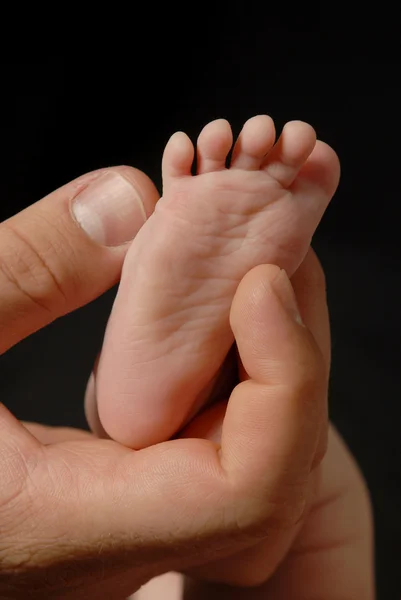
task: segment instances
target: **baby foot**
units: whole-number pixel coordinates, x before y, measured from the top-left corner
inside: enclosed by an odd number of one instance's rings
[[[228,122],[220,120],[208,124],[200,134],[197,145],[197,176],[190,175],[195,152],[192,143],[184,133],[175,133],[167,144],[163,159],[163,195],[154,212],[131,245],[125,262],[120,286],[108,326],[97,375],[98,410],[102,425],[112,438],[130,447],[140,448],[168,439],[178,431],[199,406],[202,391],[212,382],[233,342],[229,321],[230,306],[239,282],[249,270],[257,265],[269,263],[279,265],[290,277],[304,259],[314,232],[338,184],[339,168],[337,156],[331,148],[316,139],[314,129],[303,122],[288,122],[276,144],[273,120],[266,116],[257,116],[246,122],[234,147],[230,167],[226,169],[226,159],[232,145],[232,132]]]

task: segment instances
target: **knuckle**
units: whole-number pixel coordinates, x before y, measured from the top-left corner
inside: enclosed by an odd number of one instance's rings
[[[50,241],[44,241],[39,247],[33,243],[17,229],[8,224],[2,224],[2,234],[7,241],[3,249],[3,254],[0,258],[0,274],[5,280],[27,303],[32,304],[44,311],[53,314],[58,307],[66,302],[66,295],[53,266],[55,250]],[[53,260],[49,260],[50,256]]]

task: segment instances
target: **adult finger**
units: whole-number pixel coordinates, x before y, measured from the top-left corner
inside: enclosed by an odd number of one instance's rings
[[[326,294],[326,284],[324,272],[317,256],[311,247],[304,261],[294,275],[291,281],[300,311],[305,324],[313,336],[321,352],[326,368],[327,389],[330,372],[331,350],[330,320]],[[315,467],[320,463],[326,452],[328,440],[328,404],[327,395],[323,404],[324,416],[321,420],[319,438],[313,463]]]
[[[325,405],[327,380],[325,361],[313,336],[302,322],[292,287],[285,273],[277,267],[267,265],[254,268],[241,282],[232,306],[231,323],[242,363],[249,379],[239,384],[234,390],[230,398],[222,428],[222,464],[233,479],[250,490],[263,494],[268,489],[276,491],[276,508],[282,505],[283,518],[286,511],[291,519],[304,510],[310,472],[312,468],[322,422],[326,417]],[[287,502],[281,502],[288,495]]]
[[[138,170],[126,166],[92,172],[69,183],[0,225],[0,354],[26,336],[57,318],[94,299],[118,281],[128,245],[152,211],[158,198],[158,192],[148,177]]]
[[[325,364],[329,361],[329,330],[323,271],[314,253],[310,252],[295,278],[294,289],[302,317],[310,332],[299,326],[295,302],[289,282],[284,279],[284,297],[290,310],[290,319],[271,305],[272,296],[266,287],[279,270],[269,267],[260,267],[246,277],[240,287],[233,310],[233,320],[242,330],[243,336],[237,336],[240,352],[244,357],[249,373],[245,373],[244,381],[248,381],[253,369],[259,365],[262,381],[269,379],[273,385],[269,394],[268,386],[256,385],[256,373],[250,384],[250,393],[247,400],[244,385],[241,401],[247,414],[246,401],[252,401],[252,392],[260,393],[259,401],[270,405],[270,414],[266,412],[264,422],[259,411],[250,424],[246,413],[243,422],[239,411],[237,427],[246,429],[242,439],[233,437],[239,464],[244,460],[242,455],[249,450],[251,467],[258,467],[253,486],[255,490],[259,472],[261,486],[268,473],[276,482],[270,487],[274,492],[278,509],[275,520],[280,513],[280,495],[282,507],[290,505],[290,510],[284,518],[295,519],[302,510],[303,502],[309,498],[313,485],[312,477],[309,491],[307,482],[310,469],[320,461],[324,451],[313,448],[315,444],[325,446],[327,422],[326,407],[327,383]],[[211,562],[190,571],[196,576],[241,585],[254,585],[265,581],[274,570],[299,529],[301,522],[293,528],[286,527],[286,532],[261,527],[259,540],[265,531],[267,538],[225,559]],[[221,438],[221,426],[226,408],[223,402],[208,409],[183,431],[183,436],[194,437],[203,436],[218,443]],[[279,440],[274,441],[270,451],[266,453],[271,438],[276,434],[269,429],[277,427]],[[275,403],[283,402],[279,409],[287,408],[287,420],[281,415]],[[265,474],[260,458],[265,455]],[[276,351],[282,355],[281,361],[277,361]],[[258,435],[258,425],[266,431]],[[308,374],[308,363],[315,365]],[[315,387],[314,398],[308,388]],[[292,462],[294,466],[292,477],[289,469]],[[281,380],[272,381],[281,372]],[[277,462],[281,455],[282,464],[278,467]],[[255,429],[253,437],[250,425]],[[297,469],[300,480],[297,485]],[[313,372],[317,376],[313,383]]]

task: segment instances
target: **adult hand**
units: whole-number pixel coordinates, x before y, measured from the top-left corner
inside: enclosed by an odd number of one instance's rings
[[[230,318],[247,378],[233,390],[223,422],[221,445],[212,441],[213,431],[205,432],[205,439],[178,439],[137,452],[81,432],[55,431],[21,425],[2,404],[0,412],[0,596],[4,598],[124,598],[153,576],[169,570],[188,569],[214,559],[219,560],[255,543],[269,532],[276,548],[303,516],[314,485],[313,468],[323,455],[326,426],[326,369],[322,355],[312,335],[299,323],[292,290],[284,274],[275,267],[265,267],[251,297],[248,284],[239,287]],[[0,330],[3,351],[36,329],[91,300],[118,280],[127,242],[140,226],[130,210],[137,206],[132,189],[137,189],[142,197],[145,212],[150,215],[158,193],[140,172],[125,169],[91,174],[56,192],[1,226]],[[75,198],[75,220],[71,214],[71,202]],[[88,230],[85,236],[77,221]]]
[[[319,597],[329,600],[334,599],[373,598],[373,575],[372,522],[369,496],[363,479],[356,464],[341,438],[331,425],[329,432],[327,453],[320,463],[326,440],[326,428],[322,425],[315,465],[309,479],[315,483],[309,504],[299,523],[279,533],[276,544],[272,543],[272,531],[266,531],[266,538],[234,556],[198,567],[190,572],[198,579],[217,581],[239,586],[259,586],[258,590],[246,593],[229,588],[201,585],[198,581],[187,589],[188,598],[258,598],[268,598],[272,600]],[[330,368],[330,330],[324,273],[314,252],[310,250],[305,260],[293,277],[292,284],[303,321],[315,339],[324,360],[327,386]],[[242,286],[248,286],[247,295],[254,296],[259,286],[263,284],[263,268],[259,268],[248,275],[243,281]],[[214,438],[218,442],[218,422],[222,423],[223,415],[215,414],[222,408],[215,407],[212,414],[204,414],[203,428],[208,428],[213,422]],[[198,435],[199,422],[188,428],[184,435]],[[256,317],[248,311],[249,324]],[[306,393],[304,402],[309,400]]]
[[[374,596],[373,531],[370,501],[366,486],[354,459],[336,430],[332,425],[329,429],[327,453],[314,471],[316,486],[309,507],[300,523],[278,536],[291,541],[283,553],[283,549],[272,544],[271,532],[266,531],[266,538],[223,560],[209,562],[190,571],[192,576],[184,579],[177,574],[169,574],[155,579],[141,589],[134,598],[140,600],[282,600],[322,598],[326,600],[343,600],[359,598],[371,600]],[[330,333],[323,272],[315,255],[310,251],[304,262],[291,280],[303,320],[317,341],[328,369],[330,361]],[[199,427],[205,432],[209,430],[218,442],[224,409],[220,406],[208,409],[201,420],[189,427],[184,435],[200,435]],[[244,279],[242,286],[248,285],[248,295],[252,296],[264,280],[264,268],[259,268]],[[252,321],[252,313],[247,316]]]

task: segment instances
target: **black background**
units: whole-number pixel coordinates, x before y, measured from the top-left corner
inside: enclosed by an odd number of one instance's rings
[[[352,20],[348,11],[328,6],[270,8],[260,3],[204,4],[185,16],[180,8],[143,9],[137,14],[129,53],[113,58],[99,54],[73,60],[62,55],[38,64],[8,62],[1,67],[1,162],[0,217],[4,219],[76,176],[95,168],[124,163],[143,169],[160,185],[160,158],[166,140],[176,129],[183,129],[194,139],[204,124],[214,117],[228,118],[237,134],[244,120],[255,114],[267,113],[274,117],[279,130],[288,119],[309,120],[320,137],[332,145],[340,156],[342,167],[341,185],[315,237],[314,245],[326,271],[333,332],[333,365],[331,387],[331,414],[362,468],[371,491],[375,513],[378,599],[400,598],[401,537],[400,352],[401,323],[400,260],[400,175],[399,6],[382,4],[360,12]],[[0,386],[2,398],[18,417],[47,423],[85,427],[82,400],[86,380],[99,346],[114,290],[100,299],[27,339],[0,358]]]

